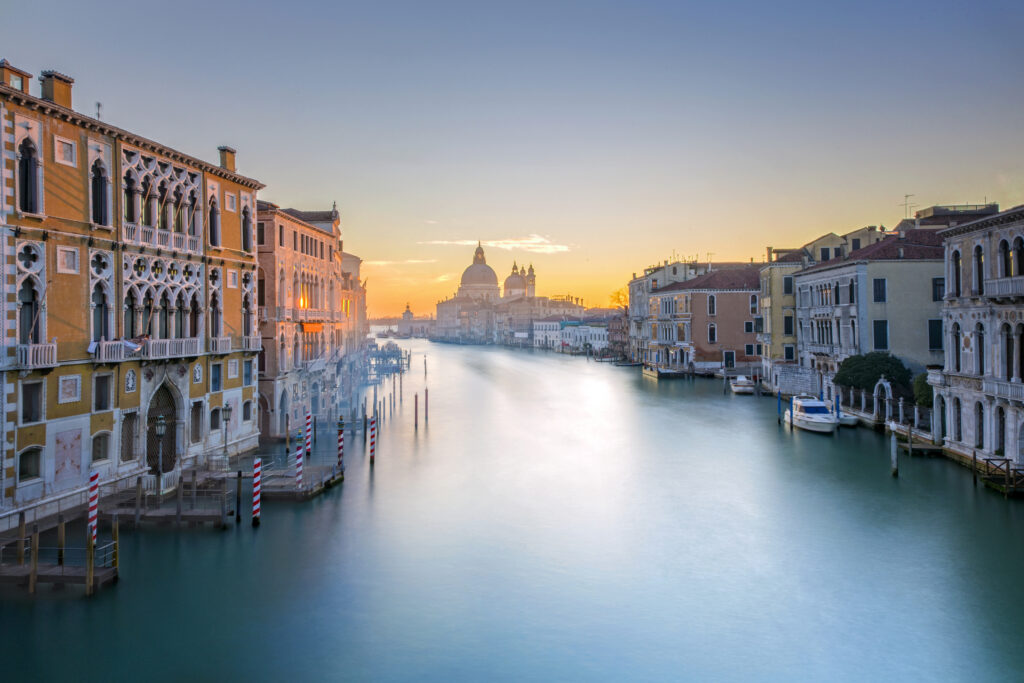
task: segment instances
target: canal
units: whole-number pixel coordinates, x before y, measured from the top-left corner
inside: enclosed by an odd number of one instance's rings
[[[709,380],[653,383],[636,370],[545,353],[409,342],[414,357],[395,416],[383,425],[375,468],[369,469],[361,437],[349,450],[345,485],[308,504],[264,503],[263,526],[212,530],[122,532],[122,581],[90,599],[45,588],[34,601],[21,593],[5,593],[0,606],[4,671],[13,680],[171,680],[544,680],[913,679],[1004,680],[1020,677],[1019,651],[1024,639],[1024,506],[973,485],[968,471],[942,459],[901,459],[900,478],[891,478],[886,441],[867,430],[845,430],[837,438],[782,430],[777,424],[773,399],[723,395],[721,383]],[[423,424],[423,383],[430,389],[430,424]],[[413,430],[413,396],[420,392],[420,427]],[[319,447],[334,448],[329,434]]]

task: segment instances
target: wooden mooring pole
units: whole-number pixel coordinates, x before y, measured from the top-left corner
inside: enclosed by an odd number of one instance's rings
[[[891,461],[891,473],[893,477],[898,477],[898,465],[897,442],[896,431],[892,429],[890,443]]]
[[[237,474],[236,497],[236,511],[235,518],[236,524],[240,524],[241,520],[242,490],[242,471],[238,470]]]
[[[19,514],[18,533],[17,550],[17,562],[19,566],[24,565],[24,559],[25,550],[24,543],[26,536],[26,527],[25,512],[21,511]]]
[[[429,422],[429,389],[425,387],[424,394],[425,392],[424,409],[424,419],[425,425]]]
[[[66,535],[66,525],[63,513],[58,515],[57,540],[58,545],[57,556],[57,562],[59,566],[63,566],[64,562]]]
[[[29,593],[34,594],[36,589],[38,566],[38,557],[39,533],[38,524],[34,522],[31,543],[31,552],[29,582]]]
[[[414,396],[414,428],[418,428],[418,392]]]

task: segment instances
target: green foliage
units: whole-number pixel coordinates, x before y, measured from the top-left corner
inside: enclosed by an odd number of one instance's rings
[[[872,391],[875,385],[883,374],[892,385],[894,392],[909,393],[911,378],[911,373],[903,364],[900,359],[886,352],[872,352],[864,355],[852,356],[844,360],[834,378],[835,383],[847,387]]]
[[[933,392],[932,388],[927,382],[927,373],[920,373],[914,377],[913,384],[913,389],[914,400],[917,405],[931,408],[933,404]]]

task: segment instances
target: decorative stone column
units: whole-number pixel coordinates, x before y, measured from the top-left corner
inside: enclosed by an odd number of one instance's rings
[[[898,401],[898,411],[899,423],[902,424],[904,423],[905,414],[904,405],[904,398],[900,397]]]

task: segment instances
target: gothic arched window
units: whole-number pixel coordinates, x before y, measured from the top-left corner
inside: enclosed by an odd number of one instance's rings
[[[245,251],[252,251],[252,229],[250,212],[248,207],[245,207],[242,212],[241,230],[242,244],[242,249]]]
[[[18,292],[19,318],[19,344],[39,344],[41,339],[40,318],[40,296],[34,281],[30,278],[25,278]]]
[[[98,283],[94,286],[91,299],[92,307],[92,340],[97,341],[110,339],[110,333],[108,325],[109,311],[109,306],[107,297],[101,285]]]
[[[35,145],[31,139],[25,138],[19,146],[18,151],[18,191],[19,207],[22,212],[29,213],[38,213],[39,209],[38,194],[38,153]]]
[[[211,197],[209,207],[209,217],[208,221],[209,227],[209,239],[212,246],[221,246],[219,215],[216,199]]]
[[[108,225],[107,196],[107,191],[108,181],[106,172],[101,161],[98,160],[93,163],[91,170],[91,180],[92,206],[91,208],[92,222],[97,225]]]

